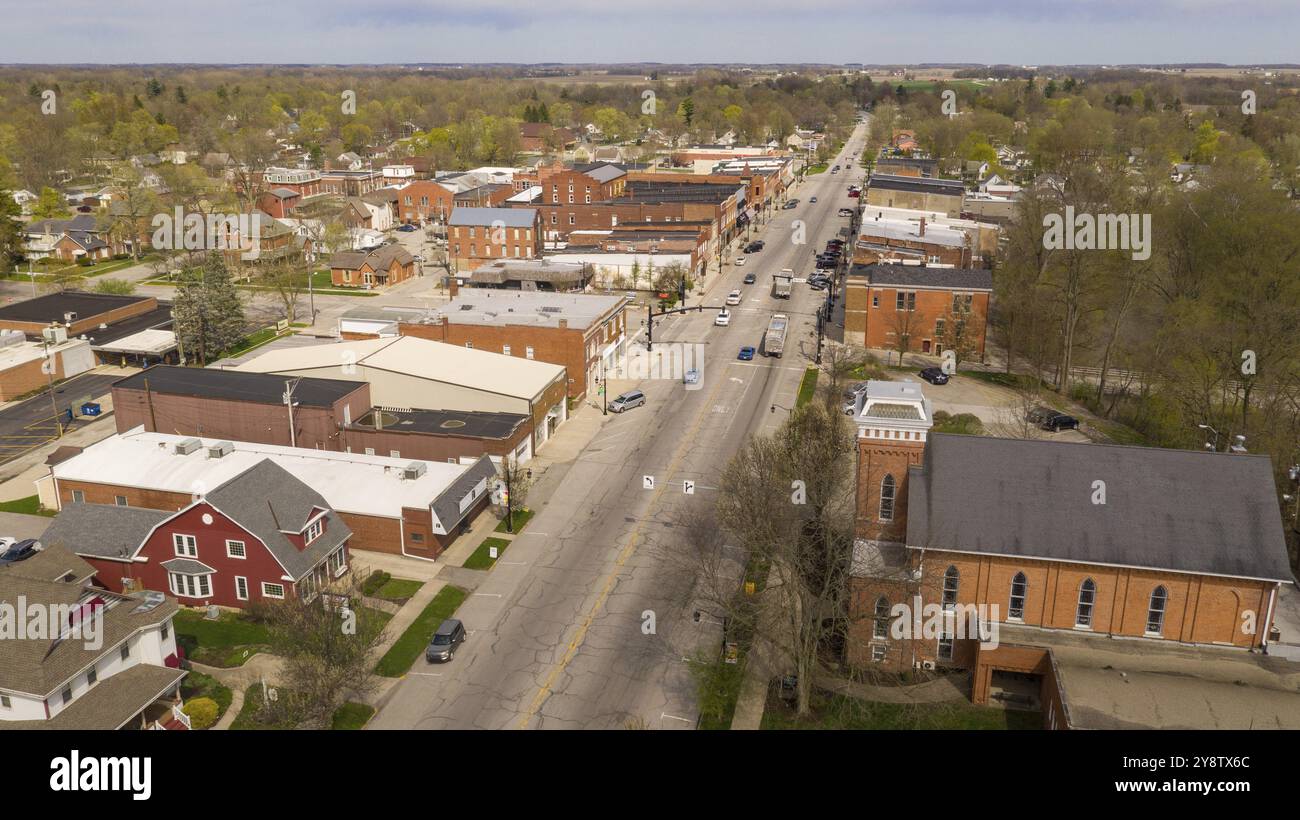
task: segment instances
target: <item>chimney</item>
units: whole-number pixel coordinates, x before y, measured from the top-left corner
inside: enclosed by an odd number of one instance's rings
[[[566,318],[560,317],[562,318],[558,318],[558,327],[561,329],[567,329],[568,324]]]
[[[449,277],[449,297],[453,299],[457,297],[459,285],[458,279],[453,275]]]
[[[919,237],[925,237],[926,221],[925,217],[921,217],[919,225]]]

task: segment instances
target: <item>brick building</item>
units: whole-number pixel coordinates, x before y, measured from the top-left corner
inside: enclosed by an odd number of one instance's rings
[[[569,374],[568,396],[580,401],[602,377],[602,366],[611,370],[623,354],[626,341],[625,297],[516,291],[504,292],[491,289],[474,289],[459,296],[426,317],[398,325],[400,334],[563,365]]]
[[[542,224],[539,210],[532,208],[504,208],[458,207],[452,212],[448,225],[448,251],[450,257],[459,268],[472,269],[487,261],[498,259],[532,259],[542,256]]]
[[[1280,584],[1292,582],[1268,457],[1194,451],[932,434],[932,408],[918,384],[870,381],[853,416],[858,431],[856,539],[851,570],[847,658],[853,666],[899,671],[950,666],[972,670],[975,703],[1019,692],[1042,710],[1049,727],[1071,726],[1070,693],[1058,681],[1051,654],[1055,643],[1119,638],[1146,643],[1141,652],[1160,652],[1165,645],[1202,645],[1239,652],[1265,648]],[[924,616],[929,632],[912,625]]]
[[[106,438],[52,465],[50,474],[36,482],[39,496],[47,507],[60,509],[69,504],[97,504],[160,510],[172,513],[182,510],[262,462],[269,461],[321,496],[352,532],[350,547],[434,560],[487,505],[496,468],[486,455],[469,464],[414,460],[406,457],[318,450],[150,432],[138,428]]]
[[[285,187],[276,187],[259,195],[256,201],[256,207],[273,218],[280,219],[293,216],[293,211],[303,199],[297,190]]]
[[[96,579],[112,592],[166,591],[186,605],[240,608],[262,599],[310,599],[349,569],[350,529],[319,493],[272,461],[264,458],[206,493],[198,493],[177,511],[95,503],[67,503],[45,534],[45,540],[71,550],[96,569]]]
[[[909,351],[937,355],[948,349],[956,350],[960,360],[984,358],[993,275],[988,270],[909,265],[874,264],[864,266],[854,265],[845,279],[845,343],[877,349],[898,350],[902,347]]]
[[[0,330],[20,331],[30,339],[40,342],[46,329],[58,324],[68,339],[86,337],[98,363],[146,365],[175,358],[177,343],[172,329],[171,304],[149,296],[126,296],[73,291],[64,291],[0,306]]]
[[[428,222],[444,225],[454,209],[454,192],[447,187],[435,181],[427,179],[417,179],[395,189],[397,195],[396,206],[397,220],[404,224],[420,224]]]
[[[853,245],[852,262],[858,265],[868,265],[880,263],[897,263],[905,260],[962,268],[972,268],[974,253],[968,234],[960,230],[930,223],[924,216],[917,222],[887,219],[864,220]]]
[[[964,212],[965,186],[961,181],[935,178],[926,178],[874,173],[868,179],[865,195],[869,205],[944,212],[948,217],[958,217]]]
[[[294,169],[279,167],[269,167],[262,173],[262,185],[269,189],[282,188],[295,191],[303,200],[324,193],[320,172],[315,170],[301,169]]]

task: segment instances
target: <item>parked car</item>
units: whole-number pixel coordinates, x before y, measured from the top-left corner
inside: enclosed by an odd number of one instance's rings
[[[39,541],[32,539],[26,539],[12,544],[0,556],[0,565],[5,565],[20,562],[35,555],[41,548]]]
[[[765,246],[765,242],[762,240],[754,240],[744,247],[744,253],[753,253],[762,251]]]
[[[808,199],[810,203],[817,203],[818,200],[816,196],[812,196]]]
[[[1067,429],[1078,429],[1079,421],[1073,417],[1050,408],[1040,406],[1032,409],[1027,414],[1027,420],[1035,424],[1042,429],[1051,432],[1057,432]]]
[[[413,232],[419,229],[415,226],[410,224],[403,224],[397,228],[398,231],[405,232]]]
[[[756,282],[756,275],[753,273],[746,273],[743,280],[743,284],[752,284]]]
[[[841,208],[838,212],[838,216],[843,217],[852,217],[854,213],[853,209],[847,208]]]
[[[948,383],[950,376],[939,367],[929,367],[921,370],[919,374],[924,380],[932,384],[941,385]]]
[[[860,198],[860,191],[856,190],[848,192],[848,197],[853,198]]]
[[[742,294],[740,290],[734,290],[729,293],[725,303],[732,306],[741,304],[742,298]]]
[[[869,382],[863,381],[850,385],[843,393],[843,397],[846,401],[853,400],[863,391],[867,388]]]
[[[793,209],[797,207],[799,200],[797,199],[791,199],[785,203],[782,207],[784,209]]]
[[[735,259],[735,265],[739,266],[743,266],[747,259],[742,256]]]
[[[738,360],[745,361],[753,361],[755,354],[755,348],[751,346],[744,346],[739,349]]]
[[[646,402],[646,398],[643,392],[638,390],[633,390],[621,394],[611,401],[608,408],[611,411],[620,413],[630,409],[644,405]]]
[[[717,313],[714,321],[714,325],[724,327],[729,326],[731,316],[730,311],[723,309]]]
[[[685,371],[683,378],[683,383],[689,385],[698,384],[700,380],[700,374],[698,370],[694,369],[689,369]]]
[[[428,663],[451,661],[457,645],[464,642],[466,638],[466,633],[462,621],[455,619],[445,619],[437,628],[426,650],[425,656]]]
[[[823,291],[829,289],[831,280],[823,278],[815,281],[810,281],[810,288],[817,291]]]

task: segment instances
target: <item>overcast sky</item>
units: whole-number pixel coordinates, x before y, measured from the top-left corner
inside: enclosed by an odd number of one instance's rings
[[[52,3],[0,0],[0,63],[206,63],[689,62],[787,62],[1087,64],[1173,62],[1273,63],[1300,62],[1300,0],[795,0],[437,0],[58,0]]]

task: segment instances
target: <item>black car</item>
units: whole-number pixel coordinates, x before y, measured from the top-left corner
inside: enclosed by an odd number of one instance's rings
[[[746,253],[753,253],[762,251],[765,244],[763,240],[756,240],[745,246],[744,251]]]
[[[809,284],[811,289],[819,291],[827,290],[830,286],[830,280],[823,278],[816,280],[809,280]]]
[[[5,565],[20,562],[35,555],[41,548],[39,542],[34,539],[26,539],[13,544],[0,555],[0,565]]]
[[[752,284],[756,282],[756,277],[754,273],[746,273],[743,279],[744,284]]]
[[[1079,421],[1073,417],[1050,408],[1038,407],[1027,412],[1027,420],[1035,424],[1042,429],[1051,432],[1057,432],[1068,429],[1077,430],[1079,426]]]
[[[928,367],[920,371],[919,374],[923,379],[932,384],[941,385],[948,383],[950,376],[939,367]]]

